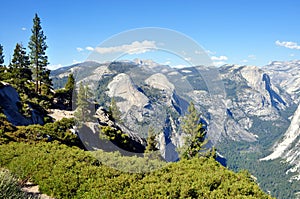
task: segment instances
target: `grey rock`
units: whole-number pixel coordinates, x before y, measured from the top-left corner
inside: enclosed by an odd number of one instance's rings
[[[2,81],[3,86],[0,87],[0,106],[2,107],[3,111],[7,118],[9,122],[11,122],[13,125],[20,126],[28,125],[33,124],[43,124],[43,115],[41,114],[37,111],[31,108],[31,117],[26,117],[19,112],[19,109],[18,104],[20,103],[20,99],[19,95],[15,89],[10,85],[3,82]]]

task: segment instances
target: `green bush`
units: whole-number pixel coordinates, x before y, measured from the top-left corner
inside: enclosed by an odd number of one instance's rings
[[[48,123],[42,126],[43,125],[36,124],[38,125],[21,126],[17,127],[17,130],[13,132],[6,133],[9,138],[17,142],[28,142],[30,143],[44,141],[51,141],[55,140],[61,142],[59,143],[65,144],[71,146],[81,146],[81,143],[77,135],[73,134],[70,130],[75,124],[75,122],[73,118],[70,119],[64,118],[61,120],[57,121],[53,123]]]
[[[120,162],[115,162],[123,167],[130,167],[135,161],[136,165],[134,172],[138,171],[146,159],[135,157],[123,157],[116,153],[106,153],[97,151],[100,162],[91,155],[91,152],[82,151],[76,147],[70,147],[62,145],[55,141],[50,143],[43,142],[31,144],[25,143],[11,143],[4,145],[0,145],[0,167],[5,167],[22,179],[29,179],[33,182],[39,185],[42,192],[58,199],[61,198],[271,198],[261,191],[256,183],[250,178],[250,174],[243,172],[237,174],[224,168],[212,158],[196,158],[189,160],[183,160],[176,163],[169,163],[160,169],[149,173],[129,173],[119,171],[107,166],[108,161],[114,161],[110,157],[114,156]]]
[[[9,122],[7,120],[6,116],[2,113],[1,108],[0,106],[0,145],[6,143],[10,142],[9,141],[9,137],[5,134],[8,132],[12,132],[16,130],[16,128]]]

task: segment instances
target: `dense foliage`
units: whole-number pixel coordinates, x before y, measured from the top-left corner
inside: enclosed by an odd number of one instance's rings
[[[12,143],[5,145],[0,145],[0,167],[6,167],[22,179],[26,178],[40,185],[40,191],[56,198],[141,198],[225,198],[233,197],[240,198],[270,198],[266,194],[262,192],[252,179],[248,173],[244,172],[236,174],[223,167],[213,159],[209,158],[196,158],[189,160],[185,160],[175,163],[170,163],[162,168],[149,173],[125,173],[106,166],[93,157],[89,152],[85,152],[77,148],[72,148],[53,142],[55,143],[38,143],[34,144],[20,143]],[[139,162],[141,166],[145,158],[130,157],[132,160],[119,158],[119,164],[130,166],[130,162]],[[100,156],[108,158],[116,155],[111,154],[105,155]],[[103,163],[107,163],[106,159]]]
[[[10,139],[9,140],[9,136],[7,136],[7,133],[12,132],[14,132],[16,129],[15,125],[14,127],[10,122],[8,122],[6,117],[5,114],[2,113],[1,106],[0,107],[0,144],[8,143]]]
[[[56,140],[60,143],[65,144],[71,146],[77,146],[82,147],[81,143],[78,137],[73,133],[69,130],[75,125],[74,119],[68,119],[64,118],[60,120],[53,123],[48,123],[44,125],[35,125],[23,126],[15,127],[8,122],[3,114],[0,113],[0,143],[17,142],[26,142],[30,143],[43,142],[48,142]]]

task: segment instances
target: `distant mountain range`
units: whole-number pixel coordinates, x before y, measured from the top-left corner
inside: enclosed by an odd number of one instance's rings
[[[182,145],[184,136],[180,129],[180,118],[185,114],[190,101],[195,102],[196,107],[202,114],[202,121],[207,124],[209,139],[228,160],[229,167],[236,170],[243,168],[252,169],[265,190],[274,194],[280,198],[284,198],[280,193],[272,190],[272,185],[262,183],[265,179],[270,181],[273,177],[280,182],[279,176],[267,176],[266,171],[261,171],[260,165],[274,165],[277,169],[281,168],[277,162],[284,160],[288,163],[279,172],[286,176],[281,188],[290,187],[289,191],[295,198],[300,190],[294,188],[300,181],[300,97],[300,61],[280,62],[276,61],[264,67],[231,65],[224,65],[217,69],[204,66],[198,66],[178,69],[156,63],[150,60],[136,60],[108,63],[84,62],[52,71],[51,76],[56,88],[63,86],[69,73],[74,73],[77,83],[83,82],[93,89],[94,97],[103,107],[108,106],[110,98],[114,97],[120,110],[123,114],[122,119],[128,128],[142,137],[146,135],[149,125],[153,126],[158,134],[161,152],[167,161],[172,161],[178,158],[175,148]]]

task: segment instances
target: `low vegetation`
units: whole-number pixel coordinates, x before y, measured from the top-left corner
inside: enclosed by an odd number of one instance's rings
[[[62,120],[52,123],[48,123],[44,125],[38,125],[40,124],[25,126],[21,126],[15,127],[9,123],[6,119],[5,115],[0,113],[0,144],[11,142],[25,142],[29,143],[46,142],[54,141],[55,140],[62,144],[65,144],[69,146],[76,146],[81,147],[81,143],[77,135],[73,133],[70,129],[75,125],[74,119],[70,119],[64,118]]]
[[[83,151],[76,147],[70,147],[60,144],[57,141],[49,143],[43,142],[33,144],[25,143],[12,143],[4,145],[0,145],[0,166],[8,169],[22,179],[29,179],[33,182],[39,184],[40,188],[42,192],[59,199],[60,198],[227,198],[231,197],[242,198],[271,198],[260,190],[258,186],[247,172],[234,173],[225,168],[211,158],[193,158],[190,160],[183,160],[176,163],[169,163],[162,168],[149,173],[131,173],[119,171],[107,166],[106,167],[107,160],[112,160],[109,157],[121,156],[117,154],[100,154],[103,159],[99,161],[89,152]],[[130,157],[118,158],[119,164],[129,167],[131,162],[135,162],[141,166],[146,158]]]

